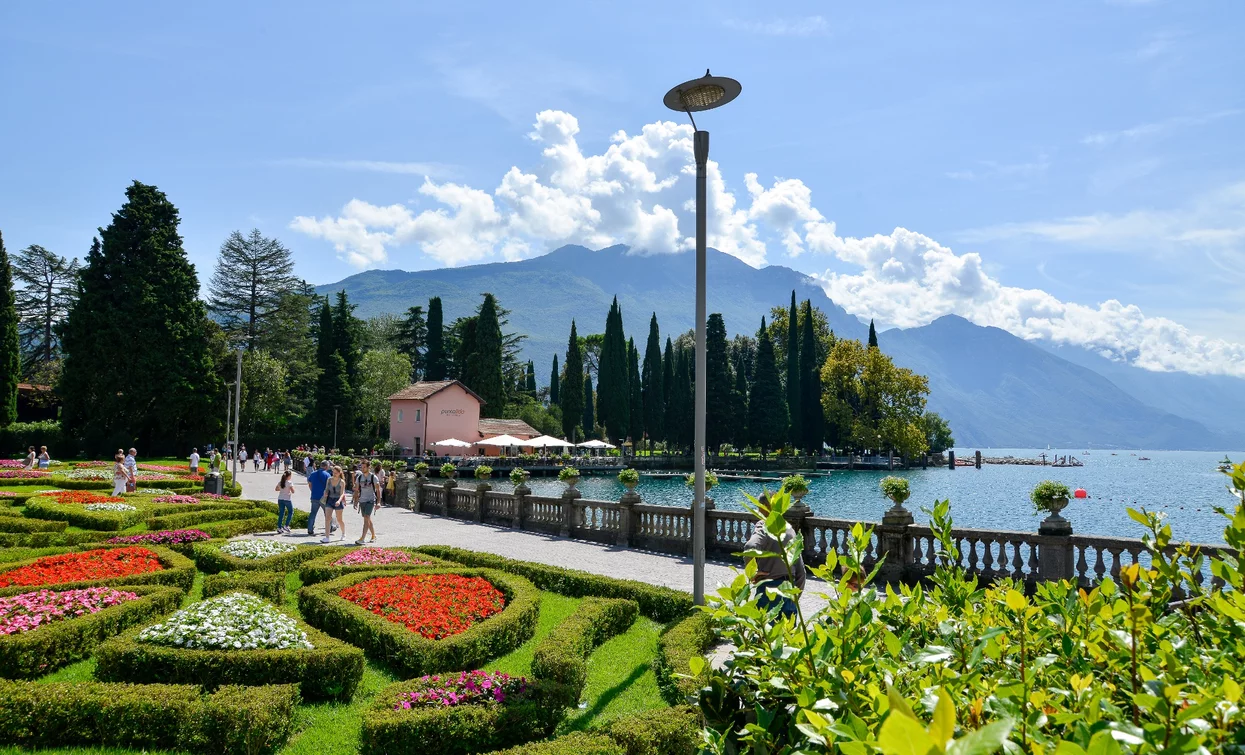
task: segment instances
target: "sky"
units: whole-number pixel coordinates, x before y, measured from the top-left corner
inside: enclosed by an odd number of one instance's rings
[[[1030,338],[1081,345],[1147,369],[1245,375],[1245,3],[1195,0],[1090,0],[1014,3],[517,3],[307,2],[180,4],[118,2],[0,5],[0,226],[9,253],[35,243],[67,256],[83,256],[133,179],[160,186],[180,210],[186,250],[205,282],[224,238],[235,229],[277,236],[293,251],[298,276],[326,284],[367,268],[415,270],[532,257],[566,244],[629,244],[637,254],[685,253],[693,242],[691,126],[661,104],[667,89],[708,69],[743,83],[739,99],[697,119],[711,134],[709,243],[754,265],[785,265],[817,277],[836,303],[885,327],[912,327],[952,312]]]

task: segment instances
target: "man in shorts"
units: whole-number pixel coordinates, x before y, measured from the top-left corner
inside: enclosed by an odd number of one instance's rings
[[[310,490],[311,506],[307,531],[308,535],[314,535],[316,517],[324,503],[327,483],[330,477],[329,468],[329,463],[326,459],[321,465],[319,469],[310,472],[307,477],[307,483]],[[336,527],[332,522],[331,514],[326,508],[325,513],[325,529],[324,536],[328,537],[330,533]]]

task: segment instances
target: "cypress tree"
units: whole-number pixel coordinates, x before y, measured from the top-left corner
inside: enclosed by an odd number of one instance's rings
[[[801,402],[799,348],[798,313],[795,291],[793,289],[787,321],[786,358],[786,402],[789,421],[789,440],[792,446],[798,446],[803,440],[801,433]]]
[[[746,431],[748,386],[747,377],[747,371],[741,358],[735,366],[735,383],[730,410],[730,440],[733,445],[741,448],[747,445],[748,439]]]
[[[823,408],[821,402],[821,386],[820,377],[821,365],[817,360],[817,347],[813,314],[810,300],[806,300],[803,305],[803,321],[801,331],[801,404],[803,408],[802,426],[803,434],[803,447],[811,453],[820,454],[823,447],[825,433]]]
[[[643,436],[644,418],[643,389],[639,365],[639,355],[633,339],[628,339],[628,378],[629,400],[629,436],[633,446],[633,450],[638,449]]]
[[[690,449],[694,442],[694,391],[690,350],[680,350],[675,360],[676,364],[673,380],[673,390],[668,420],[674,424],[671,429],[672,441],[681,449]]]
[[[397,329],[397,350],[408,357],[412,366],[412,370],[410,378],[412,382],[417,381],[423,372],[425,364],[424,350],[426,346],[428,330],[424,315],[422,306],[412,306],[407,309],[404,317],[399,322]]]
[[[787,406],[776,363],[772,344],[763,317],[759,334],[753,381],[748,403],[748,429],[752,444],[760,447],[763,453],[768,449],[781,445],[788,436],[788,425]]]
[[[665,401],[665,412],[661,421],[662,427],[661,440],[672,444],[676,442],[674,423],[671,418],[671,413],[674,409],[675,398],[673,393],[674,387],[674,374],[677,367],[671,339],[668,335],[665,346],[662,361],[662,394]]]
[[[642,377],[643,427],[650,441],[650,450],[653,441],[664,437],[664,414],[665,410],[664,375],[658,323],[654,312],[651,318],[643,365]]]
[[[706,442],[707,452],[711,454],[717,453],[721,445],[729,441],[731,434],[731,398],[734,387],[728,356],[728,342],[723,316],[719,313],[713,313],[708,316],[706,334]]]
[[[13,287],[12,266],[0,235],[0,427],[6,427],[17,420],[17,396],[21,373],[21,356],[15,293]]]
[[[448,362],[446,354],[442,302],[440,297],[430,297],[427,320],[427,346],[426,355],[425,380],[432,381],[440,381],[447,379],[448,369]]]
[[[463,381],[485,401],[481,409],[482,417],[500,417],[505,407],[505,392],[502,371],[502,335],[498,318],[496,299],[491,293],[487,293],[476,317],[475,337],[472,349],[467,358]]]
[[[598,369],[597,400],[597,420],[604,428],[608,437],[620,442],[626,437],[629,426],[629,413],[630,403],[627,382],[627,348],[623,328],[621,310],[615,297],[608,314]]]
[[[81,436],[88,450],[97,453],[135,444],[147,453],[183,453],[191,439],[217,436],[220,430],[220,406],[224,391],[209,350],[209,323],[194,266],[188,261],[178,230],[178,210],[158,188],[135,181],[126,191],[127,200],[101,232],[102,244],[98,253],[92,252],[79,278],[78,297],[60,333],[65,357],[59,392],[63,398],[62,425],[67,434]]]
[[[591,375],[586,373],[584,376],[583,393],[583,410],[581,422],[584,428],[584,433],[585,437],[589,437],[594,434],[595,424],[594,411],[593,388]]]
[[[356,385],[359,361],[361,357],[361,322],[353,314],[356,306],[349,303],[345,289],[337,291],[333,315],[333,334],[334,346],[345,362],[348,378],[352,387]]]
[[[334,406],[340,409],[349,407],[350,390],[344,360],[341,360],[335,345],[333,320],[331,307],[326,297],[320,306],[318,319],[316,360],[319,371],[316,388],[315,407],[322,428],[334,419]]]
[[[583,361],[574,319],[572,322],[565,358],[564,373],[560,388],[560,405],[562,412],[562,428],[566,439],[575,442],[575,428],[580,425],[584,411],[584,401],[583,384],[584,380]]]
[[[869,327],[868,338],[868,342],[867,344],[869,348],[879,348],[878,339],[873,319],[871,318]]]
[[[536,379],[535,375],[534,362],[529,360],[527,364],[525,387],[525,391],[530,397],[534,398],[537,391]]]
[[[556,353],[553,358],[550,380],[549,403],[550,406],[560,406],[560,379],[558,359]]]

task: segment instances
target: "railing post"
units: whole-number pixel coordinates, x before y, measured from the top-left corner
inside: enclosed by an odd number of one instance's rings
[[[485,509],[486,499],[487,492],[492,488],[488,483],[479,483],[476,487],[475,503],[474,510],[474,519],[477,523],[482,522]]]
[[[640,495],[634,491],[634,488],[629,488],[622,495],[619,502],[619,526],[616,544],[620,547],[629,548],[631,544],[631,535],[633,531],[633,506],[641,501]]]
[[[513,529],[521,530],[523,526],[524,514],[524,509],[526,502],[526,498],[531,492],[529,488],[524,483],[515,487],[513,496],[515,500],[514,509],[511,525]]]
[[[794,531],[802,536],[804,541],[804,547],[802,553],[802,557],[806,565],[809,565],[811,556],[810,543],[811,543],[809,518],[811,514],[809,507],[798,499],[787,511],[784,517],[792,527]]]
[[[579,491],[573,487],[568,487],[562,494],[561,498],[562,512],[559,534],[563,537],[570,537],[573,522],[575,506],[574,501],[580,497]]]
[[[422,508],[425,497],[424,486],[427,479],[421,476],[416,479],[414,485],[414,498],[411,510],[416,513],[422,512]]]
[[[907,531],[908,527],[914,523],[913,515],[899,504],[884,512],[883,519],[876,532],[878,540],[878,558],[886,557],[878,575],[879,579],[888,583],[896,583],[904,581],[913,562],[912,540]]]
[[[409,499],[409,480],[407,475],[395,472],[394,489],[394,498],[393,505],[409,510],[411,506]]]
[[[1075,576],[1075,567],[1073,557],[1073,550],[1070,539],[1073,531],[1070,521],[1060,515],[1058,509],[1042,521],[1039,526],[1038,575],[1041,580],[1050,581],[1065,579],[1073,580]]]

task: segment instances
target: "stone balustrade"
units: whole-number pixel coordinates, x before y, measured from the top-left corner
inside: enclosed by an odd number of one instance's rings
[[[475,481],[429,481],[401,475],[394,486],[397,505],[420,512],[611,545],[687,557],[692,555],[692,509],[647,504],[633,491],[626,492],[618,502],[583,499],[573,487],[558,497],[532,495],[527,486],[519,486],[513,493],[496,491]],[[1028,583],[1046,580],[1068,579],[1083,587],[1090,587],[1133,563],[1149,564],[1149,555],[1139,539],[1076,535],[1061,517],[1053,526],[1048,519],[1038,533],[956,528],[951,531],[964,570],[985,582],[1007,577]],[[939,545],[930,527],[913,523],[911,515],[897,517],[893,508],[880,524],[815,516],[799,505],[788,512],[788,521],[803,534],[805,563],[822,566],[831,551],[844,555],[856,524],[872,530],[863,559],[868,569],[885,559],[878,578],[892,582],[916,582],[933,574],[938,562]],[[706,531],[706,556],[712,559],[737,561],[757,522],[748,512],[715,510],[710,499]],[[1199,546],[1206,560],[1228,550],[1221,546]],[[1198,577],[1220,585],[1206,566]]]

